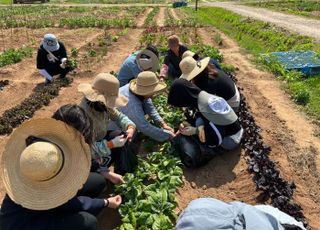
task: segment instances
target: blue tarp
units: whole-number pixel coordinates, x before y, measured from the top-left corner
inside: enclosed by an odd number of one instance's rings
[[[284,65],[286,69],[291,70],[297,70],[302,72],[306,75],[313,75],[320,74],[320,57],[315,52],[311,51],[296,52],[290,51],[288,52],[274,52],[270,54],[277,59],[280,63]]]

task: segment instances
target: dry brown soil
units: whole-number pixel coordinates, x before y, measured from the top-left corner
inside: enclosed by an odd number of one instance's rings
[[[157,25],[161,27],[164,26],[165,22],[165,12],[166,8],[164,7],[160,7],[160,10],[157,16],[156,15],[156,19]]]

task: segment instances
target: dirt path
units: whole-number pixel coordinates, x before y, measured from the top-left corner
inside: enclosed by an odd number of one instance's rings
[[[319,153],[319,139],[312,136],[315,128],[303,114],[299,112],[295,106],[281,89],[280,84],[271,74],[259,70],[249,61],[249,57],[245,55],[241,52],[239,47],[235,42],[219,32],[225,45],[219,48],[223,54],[226,63],[230,63],[238,67],[237,77],[239,80],[238,85],[242,88],[257,122],[263,130],[262,134],[266,144],[272,146],[271,158],[276,161],[283,176],[290,181],[294,181],[297,187],[294,198],[304,209],[304,213],[313,229],[317,229],[318,224],[319,204],[320,200],[319,185],[319,175],[316,171],[315,158],[315,151]],[[208,33],[208,29],[199,29],[202,35],[205,43],[212,44],[212,33]],[[315,149],[309,148],[314,145]]]
[[[171,13],[171,14],[175,20],[179,20],[180,19],[176,13],[175,9],[173,8],[170,9]]]
[[[276,12],[269,10],[261,8],[257,8],[240,5],[232,2],[212,2],[208,3],[204,3],[201,5],[208,6],[221,7],[242,15],[246,17],[249,17],[271,23],[284,28],[291,31],[314,38],[318,41],[320,41],[320,20],[309,19],[299,16],[292,15]]]
[[[160,10],[157,16],[156,15],[156,20],[157,26],[162,27],[164,26],[165,22],[165,12],[166,8],[164,7],[160,7]]]
[[[149,13],[154,9],[152,8],[146,8],[144,12],[142,14],[143,17],[138,19],[137,23],[137,27],[140,28],[144,26],[145,19]]]

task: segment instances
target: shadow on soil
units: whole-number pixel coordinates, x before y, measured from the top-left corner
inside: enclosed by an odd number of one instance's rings
[[[207,186],[207,188],[218,187],[232,181],[236,178],[236,174],[232,171],[240,160],[241,148],[231,151],[225,152],[220,155],[215,157],[207,164],[197,169],[190,169],[184,168],[184,174],[186,181],[193,182],[195,183],[197,187]]]

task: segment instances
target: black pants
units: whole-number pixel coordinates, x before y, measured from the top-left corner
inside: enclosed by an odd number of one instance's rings
[[[50,66],[45,69],[51,76],[59,75],[60,73],[60,77],[65,77],[68,72],[72,71],[72,68],[68,67],[67,67],[64,69],[62,68],[58,65],[53,65],[55,66]]]
[[[87,212],[82,211],[75,213],[63,213],[57,217],[55,224],[55,230],[69,230],[73,229],[82,230],[97,230],[97,218],[93,215]],[[97,173],[90,173],[88,179],[81,190],[79,190],[77,196],[88,196],[92,198],[96,198],[102,191],[106,185],[106,181],[103,176]]]

